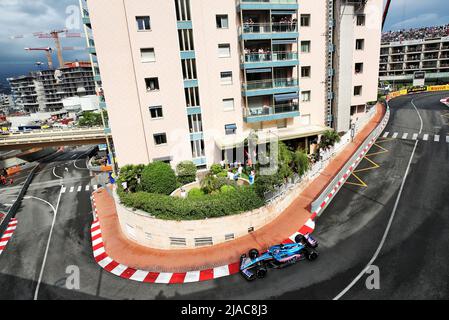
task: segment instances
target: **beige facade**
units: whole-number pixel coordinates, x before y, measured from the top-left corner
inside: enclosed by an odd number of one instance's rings
[[[134,0],[90,0],[86,3],[82,0],[83,16],[97,74],[101,71],[101,86],[104,92],[117,158],[119,165],[145,163],[157,160],[169,161],[174,165],[182,160],[191,159],[199,166],[208,166],[221,160],[223,156],[232,161],[234,147],[242,143],[251,131],[258,131],[260,136],[274,135],[304,149],[329,126],[335,126],[340,131],[348,131],[351,106],[360,105],[376,99],[380,37],[381,0],[368,0],[361,12],[366,15],[366,25],[357,27],[354,12],[343,30],[350,30],[351,36],[347,39],[343,33],[336,47],[355,46],[355,39],[365,38],[364,51],[347,50],[349,60],[345,58],[345,63],[351,66],[351,76],[337,72],[343,62],[334,57],[329,64],[329,38],[326,34],[330,23],[329,8],[347,6],[354,9],[354,4],[343,4],[337,1],[313,1],[279,0],[273,1],[225,0],[221,1],[191,0],[144,1]],[[335,98],[328,103],[329,89],[326,80],[329,73],[335,73],[334,84],[345,76],[347,85],[333,87]],[[353,75],[356,62],[363,62],[363,72]],[[359,85],[363,87],[361,95],[348,95]],[[345,93],[345,99],[338,99],[340,91]],[[332,33],[338,32],[340,26],[336,25]]]

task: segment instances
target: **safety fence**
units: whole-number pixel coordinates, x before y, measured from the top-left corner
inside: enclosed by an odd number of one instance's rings
[[[387,101],[400,96],[416,93],[423,92],[430,92],[445,91],[449,91],[449,84],[444,85],[423,86],[414,86],[409,88],[403,89],[389,93],[387,96]]]

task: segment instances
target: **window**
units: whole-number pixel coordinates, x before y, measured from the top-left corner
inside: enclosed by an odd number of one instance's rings
[[[355,73],[358,74],[363,73],[363,63],[355,63]]]
[[[151,119],[155,119],[162,118],[164,116],[162,112],[162,106],[154,106],[156,107],[151,107],[149,108],[150,110]]]
[[[228,135],[235,134],[237,129],[237,127],[235,123],[233,124],[229,124],[225,125],[225,134]]]
[[[232,84],[232,72],[230,71],[225,71],[227,72],[222,72],[220,73],[221,83],[223,85],[228,85]]]
[[[148,16],[139,16],[137,17],[136,18],[137,26],[139,31],[144,31],[151,30],[150,21],[150,17]]]
[[[223,110],[226,111],[230,111],[234,110],[234,99],[230,98],[232,99],[224,99],[222,100],[223,104]]]
[[[190,21],[191,19],[190,6],[190,0],[173,0],[175,1],[175,5],[177,21]]]
[[[205,157],[204,144],[204,140],[194,140],[196,141],[191,141],[192,157],[193,158]]]
[[[356,25],[359,26],[364,26],[365,24],[365,15],[357,15],[356,21]]]
[[[355,86],[354,89],[354,96],[360,96],[362,93],[362,86]]]
[[[141,50],[140,48],[141,54],[141,62],[154,62],[155,60],[155,55],[154,48],[142,48]]]
[[[216,15],[216,25],[218,29],[227,29],[228,27],[228,15]]]
[[[190,133],[194,133],[201,132],[203,131],[202,124],[202,118],[201,114],[191,114],[193,115],[188,115],[188,120]]]
[[[364,50],[364,39],[356,39],[356,50]]]
[[[167,142],[167,140],[166,133],[158,133],[153,135],[155,144],[157,145],[166,144]]]
[[[178,30],[178,37],[181,51],[192,51],[194,50],[193,31],[192,29],[182,29]]]
[[[230,44],[219,44],[218,47],[218,54],[220,58],[224,58],[229,57],[231,56],[230,49]]]
[[[311,41],[301,41],[301,52],[304,53],[309,53],[310,51]]]
[[[181,60],[182,69],[184,80],[190,80],[197,79],[196,62],[196,60],[194,59],[183,59],[185,60]]]
[[[307,102],[311,100],[311,91],[303,91],[301,94],[302,103],[303,102]]]
[[[310,25],[310,14],[301,14],[300,19],[300,26],[303,27],[309,27]]]
[[[198,87],[193,87],[189,88],[185,88],[185,92],[186,104],[187,107],[200,106],[199,92]]]
[[[150,114],[152,119],[162,118],[163,116],[162,106],[151,106],[153,107],[149,107]]]
[[[305,67],[301,67],[301,77],[310,77],[311,75],[311,67],[309,66],[303,66]]]
[[[145,78],[146,87],[147,91],[152,91],[159,90],[159,85],[158,78],[154,77],[156,78]]]

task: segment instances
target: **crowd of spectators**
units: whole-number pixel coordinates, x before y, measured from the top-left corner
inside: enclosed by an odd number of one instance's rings
[[[437,38],[449,36],[449,24],[445,24],[447,25],[428,27],[408,29],[403,29],[396,31],[390,31],[382,33],[382,42],[396,42],[401,41],[422,39]]]

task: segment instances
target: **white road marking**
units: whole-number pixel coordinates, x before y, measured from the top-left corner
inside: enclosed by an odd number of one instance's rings
[[[392,137],[394,139],[399,135],[397,134],[399,133],[395,132]]]
[[[77,191],[78,192],[80,192],[82,188],[82,186],[78,186]]]
[[[413,140],[417,140],[418,136],[418,134],[416,133],[414,133],[412,138]]]
[[[424,134],[423,136],[423,140],[426,141],[428,140],[429,136],[428,134]]]
[[[98,186],[97,188],[97,185],[93,185],[93,189],[96,190],[97,190]]]
[[[57,202],[56,207],[55,207],[45,200],[35,197],[30,196],[26,198],[33,198],[42,201],[47,204],[52,208],[53,212],[53,218],[49,236],[46,247],[42,264],[37,284],[34,296],[34,300],[37,300],[41,281],[42,281],[43,274],[48,254],[50,244],[52,237],[53,231],[55,224],[58,210],[62,193],[60,191]],[[62,185],[61,188],[62,190]]]
[[[440,136],[439,135],[435,135],[434,137],[434,141],[437,142],[441,141],[440,140]]]
[[[85,191],[89,191],[90,187],[91,186],[87,185],[86,184]]]
[[[388,136],[389,132],[385,132],[383,136],[383,138],[386,138]]]
[[[416,141],[411,155],[409,160],[408,165],[403,178],[394,206],[389,220],[380,243],[376,251],[371,259],[365,267],[350,284],[337,295],[333,300],[337,300],[341,298],[348,291],[355,285],[366,272],[376,259],[380,252],[385,242],[392,224],[402,193],[410,168],[417,146],[419,141]],[[423,125],[423,121],[421,117],[417,108],[412,100],[411,102],[417,113],[420,120],[420,128],[419,133],[423,132],[422,131]]]
[[[449,136],[446,136],[446,142],[449,143]]]
[[[62,187],[61,192],[61,193],[65,193],[66,191],[66,187]]]
[[[404,133],[402,137],[402,139],[407,139],[408,135],[408,133]]]
[[[52,172],[54,176],[60,179],[62,179],[64,178],[56,174],[55,169],[56,169],[56,165],[55,168],[54,166]]]
[[[70,188],[69,192],[73,192],[74,191],[74,187],[73,186],[71,187]]]

